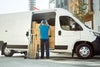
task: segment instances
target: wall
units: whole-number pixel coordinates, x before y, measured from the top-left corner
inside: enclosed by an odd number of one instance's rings
[[[94,30],[100,32],[100,11],[95,11],[94,18]]]
[[[94,18],[93,16],[94,24],[94,30],[100,32],[100,0],[93,0],[94,2],[93,1],[94,13]]]

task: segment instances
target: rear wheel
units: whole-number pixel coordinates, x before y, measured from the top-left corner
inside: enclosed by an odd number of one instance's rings
[[[7,47],[7,46],[6,44],[3,48],[3,52],[6,57],[10,57],[13,56],[14,52],[13,50],[9,50]]]
[[[76,47],[76,53],[78,57],[84,59],[93,57],[93,52],[91,46],[85,43],[83,43],[79,45]]]

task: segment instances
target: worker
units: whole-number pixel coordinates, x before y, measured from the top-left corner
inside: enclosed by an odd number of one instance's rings
[[[46,57],[48,60],[49,56],[49,35],[48,35],[50,27],[48,24],[47,20],[43,19],[41,22],[41,23],[39,27],[40,31],[40,35],[41,45],[41,57],[43,60],[44,56],[44,45],[46,49]]]

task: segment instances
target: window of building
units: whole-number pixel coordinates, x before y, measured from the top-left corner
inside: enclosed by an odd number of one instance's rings
[[[60,0],[55,1],[59,3],[57,4],[60,4]]]
[[[74,2],[74,0],[71,1]]]
[[[72,6],[72,10],[71,8],[73,15],[74,13],[74,6]]]
[[[67,5],[68,7],[68,0],[64,0],[64,5]]]
[[[64,0],[61,1],[64,3]]]
[[[98,26],[98,32],[100,32],[100,26]]]
[[[100,10],[100,0],[99,1],[99,12]]]
[[[64,6],[64,2],[61,2],[61,8],[65,7]]]
[[[68,0],[64,0],[64,5],[67,9],[68,7]]]
[[[84,3],[88,4],[88,0],[83,0]]]
[[[75,31],[73,30],[77,31],[82,30],[82,27],[74,21],[71,17],[65,16],[60,16],[60,25],[63,30],[70,31]]]
[[[56,7],[59,8],[60,6],[60,2],[61,4],[60,0],[57,0],[56,3]]]
[[[90,6],[91,10],[92,12],[93,10],[93,0],[91,0]]]
[[[83,5],[84,14],[85,13],[89,12],[88,11],[87,8],[88,4],[88,0],[83,0],[84,7]]]

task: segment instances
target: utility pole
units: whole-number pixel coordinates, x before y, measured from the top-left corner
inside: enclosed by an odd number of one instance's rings
[[[29,0],[29,6],[30,10],[34,10],[34,8],[36,4],[36,0]]]

